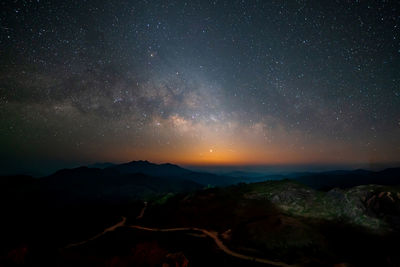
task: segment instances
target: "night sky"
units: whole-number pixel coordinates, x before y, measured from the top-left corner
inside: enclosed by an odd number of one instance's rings
[[[200,165],[369,164],[400,162],[400,5],[393,1],[85,1],[17,1],[2,1],[0,8],[0,150],[1,169],[11,172],[67,164],[109,161],[120,162],[143,159],[155,162]]]

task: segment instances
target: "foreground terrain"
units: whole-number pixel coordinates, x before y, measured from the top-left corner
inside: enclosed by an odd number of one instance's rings
[[[206,266],[377,266],[400,266],[397,243],[400,236],[400,186],[365,184],[350,187],[334,187],[324,191],[313,189],[296,180],[283,180],[236,184],[223,187],[208,188],[191,180],[179,179],[185,175],[182,170],[168,165],[176,176],[160,177],[147,176],[163,170],[150,171],[140,162],[140,167],[145,174],[134,173],[131,169],[132,165],[124,165],[121,171],[113,169],[79,169],[59,172],[41,182],[25,176],[3,182],[1,203],[4,216],[1,229],[0,266]],[[191,177],[209,179],[211,175],[197,174]],[[145,194],[141,193],[140,187],[147,188]]]
[[[396,265],[400,262],[396,252],[396,240],[398,237],[400,197],[398,188],[372,185],[357,187],[345,190],[335,189],[328,192],[315,191],[296,182],[285,180],[241,185],[224,188],[204,190],[199,192],[171,197],[165,204],[150,206],[142,223],[150,226],[174,227],[178,226],[193,227],[200,227],[217,231],[230,248],[238,252],[264,258],[281,259],[289,264],[304,265],[328,265],[346,263],[362,266],[367,264],[388,265]]]

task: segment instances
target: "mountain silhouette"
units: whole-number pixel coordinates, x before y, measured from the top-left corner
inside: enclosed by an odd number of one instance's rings
[[[146,161],[130,161],[132,162],[111,166],[106,169],[116,170],[121,173],[140,173],[152,176],[179,176],[186,175],[191,173],[191,171],[170,163],[161,164],[157,164]]]
[[[215,186],[224,186],[241,182],[245,181],[245,179],[233,177],[200,172],[192,171],[170,163],[158,164],[152,163],[148,161],[132,161],[132,162],[116,165],[105,169],[110,170],[115,170],[121,173],[128,174],[140,173],[151,176],[183,180],[189,180],[202,185],[206,186],[210,185]]]
[[[126,198],[135,199],[140,199],[147,196],[156,194],[172,192],[181,192],[190,191],[202,188],[203,186],[190,180],[161,178],[140,173],[124,173],[112,168],[103,169],[83,167],[79,167],[74,169],[66,169],[60,170],[50,176],[39,179],[41,183],[41,189],[55,198],[66,197],[79,199],[83,198],[104,199],[102,198],[113,199],[122,199]]]

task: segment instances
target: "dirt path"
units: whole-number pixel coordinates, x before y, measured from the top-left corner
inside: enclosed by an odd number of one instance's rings
[[[144,206],[141,210],[139,214],[136,218],[137,219],[142,219],[144,215],[144,213],[147,207],[147,202],[144,202]]]
[[[267,259],[250,256],[238,253],[231,250],[226,246],[218,236],[218,233],[199,228],[181,227],[183,228],[169,228],[165,229],[155,228],[150,228],[137,225],[131,225],[126,227],[142,230],[157,232],[165,232],[188,231],[197,231],[202,233],[213,239],[218,247],[227,254],[232,256],[238,258],[271,265],[276,266],[284,266],[286,267],[291,266],[296,266],[294,265],[289,265],[283,262],[269,260]]]
[[[116,224],[112,226],[107,228],[102,232],[94,236],[93,237],[83,241],[76,243],[72,243],[66,246],[65,247],[65,248],[69,248],[82,245],[88,242],[96,239],[100,237],[109,232],[113,231],[118,228],[124,226],[126,222],[126,217],[122,216],[122,220]]]
[[[77,243],[73,243],[66,246],[65,248],[69,248],[82,245],[88,242],[96,239],[104,235],[109,232],[113,231],[120,227],[127,227],[140,230],[156,232],[165,232],[188,231],[195,231],[200,232],[213,239],[217,246],[228,255],[245,260],[267,264],[274,266],[282,266],[287,267],[296,265],[289,265],[283,262],[270,260],[242,254],[233,251],[228,248],[218,236],[218,233],[204,229],[193,227],[188,227],[168,228],[164,229],[158,228],[152,228],[136,225],[126,225],[126,217],[122,216],[122,220],[116,224],[112,226],[107,228],[102,232],[91,238]],[[136,219],[142,219],[145,211],[147,207],[147,202],[144,202],[144,206],[140,212]]]

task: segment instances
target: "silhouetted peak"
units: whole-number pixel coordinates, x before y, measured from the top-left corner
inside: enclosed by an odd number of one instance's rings
[[[142,173],[147,175],[156,176],[179,176],[190,173],[192,172],[173,164],[168,163],[160,164],[153,163],[146,160],[139,160],[137,161],[133,161],[113,166],[110,168],[120,172],[121,173]]]

